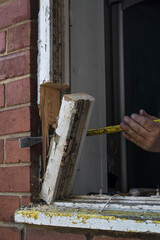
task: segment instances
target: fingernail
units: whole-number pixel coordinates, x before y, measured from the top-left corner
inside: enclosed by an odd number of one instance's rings
[[[139,112],[140,115],[143,115],[143,111],[145,110],[141,109]]]
[[[143,109],[140,110],[140,115],[144,115],[145,114],[145,110]]]
[[[131,116],[132,119],[133,117],[133,120],[136,116],[136,114],[134,112]]]
[[[125,120],[127,123],[128,119],[128,116],[125,116],[124,118],[124,122]]]

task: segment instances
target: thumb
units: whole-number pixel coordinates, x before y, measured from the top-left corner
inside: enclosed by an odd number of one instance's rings
[[[144,116],[152,120],[158,119],[156,117],[152,116],[147,113],[146,112],[145,110],[141,109],[140,111],[140,115],[143,116]]]

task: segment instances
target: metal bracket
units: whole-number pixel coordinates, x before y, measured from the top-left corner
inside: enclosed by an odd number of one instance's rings
[[[42,143],[42,136],[37,136],[39,137],[28,137],[20,138],[19,140],[19,144],[20,148],[24,148],[33,146],[37,144]],[[50,141],[51,139],[54,135],[50,135],[49,138]]]

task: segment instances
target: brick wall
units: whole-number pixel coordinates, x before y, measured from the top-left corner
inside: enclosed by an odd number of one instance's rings
[[[39,125],[38,111],[36,103],[37,95],[37,81],[36,77],[37,71],[37,29],[38,5],[39,0],[4,0],[0,2],[0,240],[19,240],[23,238],[23,227],[14,223],[14,214],[15,210],[22,206],[27,206],[36,195],[38,191],[39,154],[36,147],[20,149],[19,144],[19,138],[31,135],[36,135],[40,124]]]
[[[30,148],[20,149],[19,144],[19,138],[37,134],[39,129],[40,124],[36,102],[37,96],[37,81],[36,77],[37,71],[37,28],[38,4],[39,0],[1,0],[0,3],[0,240],[141,240],[158,240],[160,236],[152,235],[144,235],[136,234],[136,237],[132,234],[102,232],[98,233],[90,230],[78,229],[58,229],[33,226],[26,226],[14,223],[14,212],[22,206],[28,206],[31,201],[36,201],[37,194],[39,190],[38,178],[39,174],[39,157],[41,149],[37,146]]]
[[[158,240],[160,239],[159,235],[153,234],[136,234],[132,233],[112,232],[103,231],[101,232],[89,230],[71,229],[46,229],[42,227],[38,229],[28,228],[27,227],[25,234],[25,240]]]

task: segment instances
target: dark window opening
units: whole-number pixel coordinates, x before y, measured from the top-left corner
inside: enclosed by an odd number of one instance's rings
[[[111,59],[110,60],[110,64],[108,60],[106,62],[106,72],[109,64],[111,65],[112,72],[109,77],[106,73],[107,115],[107,125],[116,124],[122,121],[120,113],[120,87],[121,87],[119,66],[122,59],[120,55],[119,47],[120,40],[119,35],[123,35],[124,71],[125,111],[125,115],[131,115],[131,113],[139,113],[139,109],[145,109],[149,114],[160,117],[160,2],[157,0],[145,0],[128,7],[123,10],[123,16],[122,20],[123,24],[123,30],[120,34],[119,18],[118,14],[121,7],[116,9],[116,6],[121,4],[113,4],[110,8],[110,23],[111,28],[110,30],[107,24],[108,19],[106,19],[106,59]],[[133,187],[156,188],[160,183],[160,175],[159,171],[160,167],[160,153],[153,153],[145,151],[130,142],[127,141],[126,150],[127,176],[127,191]],[[120,135],[107,136],[108,178],[109,191],[122,191],[123,173],[122,169],[121,142]],[[110,32],[111,40],[110,45],[111,53],[109,53],[108,42],[109,30]]]
[[[125,10],[123,14],[124,30],[124,58],[125,80],[125,92],[126,114],[129,115],[134,112],[138,113],[140,109],[145,109],[149,114],[160,117],[160,2],[156,0],[146,1],[139,4],[137,4]],[[160,165],[160,153],[152,153],[144,151],[130,142],[127,142],[127,154],[128,176],[128,187],[146,187],[156,188],[160,183],[160,175],[159,171]]]

